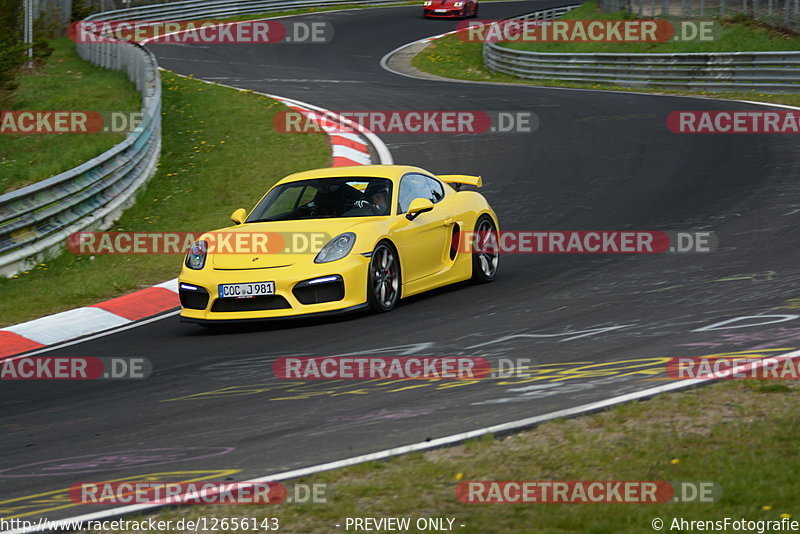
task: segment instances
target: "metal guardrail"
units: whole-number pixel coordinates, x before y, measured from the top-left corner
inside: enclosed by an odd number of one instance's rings
[[[512,49],[497,43],[483,43],[483,62],[489,70],[531,80],[555,80],[605,84],[629,87],[646,87],[703,90],[712,92],[757,90],[770,93],[800,93],[800,51],[770,52],[733,52],[658,54],[588,53],[547,53]],[[566,7],[528,14],[514,19],[527,20],[550,20],[577,6]]]
[[[142,121],[122,142],[100,155],[68,171],[0,196],[0,275],[10,276],[29,267],[49,254],[64,247],[67,238],[71,233],[84,230],[108,228],[119,215],[133,200],[135,191],[154,173],[160,152],[161,126],[161,85],[155,57],[148,51],[138,45],[127,43],[85,43],[77,45],[78,54],[84,59],[104,68],[125,71],[142,94]]]
[[[214,0],[210,1],[192,0],[114,10],[94,15],[88,19],[97,21],[116,20],[151,20],[155,21],[174,20],[196,20],[202,18],[221,18],[299,9],[355,4],[383,5],[398,2],[389,0]]]
[[[774,26],[796,31],[800,29],[800,3],[796,0],[639,0],[598,0],[598,7],[605,12],[625,11],[636,15],[640,18],[662,16],[679,17],[683,19],[696,18],[722,17],[743,14]]]
[[[143,95],[142,122],[122,143],[77,167],[42,181],[0,196],[0,275],[10,276],[31,266],[46,256],[64,248],[67,237],[74,232],[107,229],[134,200],[135,193],[155,172],[161,145],[161,87],[157,61],[152,53],[138,45],[125,42],[77,43],[78,54],[84,59],[104,68],[125,71]],[[384,5],[391,2],[384,0],[186,0],[165,4],[157,4],[98,13],[85,19],[93,21],[128,20],[194,20],[200,18],[224,17],[304,8],[356,4]]]

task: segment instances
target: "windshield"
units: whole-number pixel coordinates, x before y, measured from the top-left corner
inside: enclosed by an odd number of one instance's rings
[[[309,219],[378,216],[390,215],[392,181],[384,178],[350,178],[342,177],[315,179],[287,183],[275,187],[267,194],[253,211],[247,222],[279,221]]]

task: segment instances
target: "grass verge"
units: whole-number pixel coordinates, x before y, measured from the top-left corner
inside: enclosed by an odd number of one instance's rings
[[[800,419],[796,409],[800,388],[796,382],[766,385],[759,381],[732,381],[621,405],[594,415],[548,422],[532,430],[494,439],[484,438],[453,447],[406,455],[381,462],[370,462],[285,483],[290,490],[293,483],[326,484],[327,504],[284,504],[268,506],[199,506],[164,510],[154,515],[157,519],[176,520],[181,518],[220,517],[279,518],[281,533],[343,532],[346,517],[412,517],[455,517],[455,531],[467,533],[505,532],[588,533],[653,532],[651,521],[658,516],[669,526],[675,517],[690,520],[719,520],[727,517],[750,520],[778,520],[800,514],[796,497],[800,484],[795,474],[800,468],[794,445],[800,440]],[[613,504],[464,504],[456,499],[455,489],[460,480],[630,480],[705,481],[716,483],[723,490],[717,503]]]
[[[119,111],[124,112],[139,111],[141,107],[141,96],[124,73],[100,68],[82,60],[76,54],[74,44],[66,38],[52,40],[53,52],[42,67],[32,72],[25,72],[16,77],[18,85],[11,98],[14,110],[67,111]],[[0,194],[63,172],[99,155],[125,139],[125,134],[97,133],[93,134],[0,134]]]
[[[162,154],[157,174],[137,196],[137,203],[127,210],[109,231],[204,231],[230,225],[229,214],[238,207],[251,207],[273,183],[284,176],[297,171],[329,165],[329,147],[326,136],[319,134],[289,135],[276,132],[272,126],[275,113],[287,109],[282,104],[254,93],[215,86],[168,72],[162,72],[163,94],[163,119]],[[181,258],[173,255],[131,256],[114,255],[80,256],[64,253],[29,271],[10,279],[0,279],[0,327],[60,311],[101,301],[175,277],[180,269]]]
[[[796,106],[800,106],[800,94],[774,94],[762,93],[755,90],[747,92],[724,92],[720,93],[683,91],[677,90],[621,87],[611,84],[600,84],[578,83],[553,80],[524,80],[500,73],[492,73],[485,68],[482,57],[482,43],[463,41],[455,35],[448,35],[432,42],[412,59],[412,66],[424,72],[448,78],[473,81],[508,83],[549,87],[562,87],[586,89],[595,89],[660,94],[703,96],[727,99],[751,100]],[[614,43],[605,44],[621,46]]]
[[[773,27],[748,17],[737,15],[714,20],[705,19],[718,25],[713,40],[670,40],[663,42],[513,42],[501,44],[511,49],[559,53],[571,52],[598,53],[676,53],[709,52],[764,51],[800,50],[800,36]],[[626,12],[607,13],[598,9],[596,1],[592,0],[560,17],[561,20],[628,20],[638,18]],[[670,21],[677,30],[683,19],[664,16],[663,20]],[[699,23],[703,19],[693,19],[692,23]]]

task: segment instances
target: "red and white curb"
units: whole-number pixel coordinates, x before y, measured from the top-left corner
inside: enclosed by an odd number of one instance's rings
[[[162,313],[178,306],[177,278],[155,286],[93,305],[70,310],[0,329],[0,359],[17,354],[74,339],[120,326]]]
[[[70,310],[0,329],[0,359],[94,334],[119,327],[163,313],[179,306],[177,278],[148,288],[93,305]],[[340,126],[328,134],[332,152],[332,167],[372,164],[371,145],[380,164],[392,164],[392,157],[386,145],[374,134],[331,111],[296,100],[269,94],[260,93],[304,114],[316,121],[324,115],[327,121],[334,119]],[[239,90],[243,89],[198,79],[203,82]]]
[[[425,42],[431,42],[438,39],[464,31],[464,28],[455,30],[440,34],[425,38],[416,41],[408,44],[413,44]],[[403,46],[408,46],[407,44]]]
[[[304,114],[323,126],[323,130],[328,133],[329,141],[332,147],[333,166],[366,165],[372,164],[372,157],[368,147],[372,145],[379,164],[389,165],[393,163],[393,159],[389,150],[380,138],[368,129],[336,113],[326,109],[293,99],[265,93],[258,93],[283,103],[283,104]],[[227,87],[231,87],[221,84],[215,84]]]
[[[368,165],[372,163],[368,143],[351,128],[345,126],[337,125],[333,128],[325,128],[331,145],[333,162],[332,167],[359,165]],[[298,103],[277,97],[275,99],[292,109],[311,119],[318,124],[329,122],[319,112]],[[333,116],[334,114],[329,115],[325,117]]]

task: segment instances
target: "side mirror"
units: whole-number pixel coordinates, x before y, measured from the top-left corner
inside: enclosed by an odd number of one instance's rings
[[[247,214],[246,210],[243,208],[239,208],[232,213],[230,217],[231,221],[236,224],[241,224],[245,221]]]
[[[415,198],[410,204],[405,217],[409,220],[413,220],[422,213],[428,212],[434,209],[434,205],[429,199],[419,198]]]

